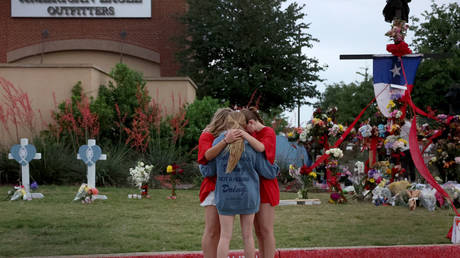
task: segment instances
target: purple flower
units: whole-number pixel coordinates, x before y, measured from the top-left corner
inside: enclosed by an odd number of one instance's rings
[[[378,171],[374,169],[370,169],[368,172],[368,178],[373,178],[374,176],[377,172]]]
[[[38,187],[39,187],[37,182],[35,181],[30,184],[30,188],[33,190],[38,189]]]
[[[403,96],[399,93],[392,93],[390,98],[392,99],[390,100],[398,100]]]
[[[341,197],[341,195],[339,193],[333,192],[330,196],[332,200],[336,201],[340,199]]]

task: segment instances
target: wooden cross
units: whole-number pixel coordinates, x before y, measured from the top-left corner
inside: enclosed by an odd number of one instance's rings
[[[11,147],[10,152],[8,155],[8,159],[14,159],[21,165],[22,179],[22,185],[24,186],[26,193],[26,199],[37,198],[43,198],[43,194],[31,195],[30,192],[30,181],[29,166],[29,162],[34,159],[41,159],[41,153],[36,153],[36,149],[34,145],[28,144],[28,138],[21,138],[20,143],[15,145]]]

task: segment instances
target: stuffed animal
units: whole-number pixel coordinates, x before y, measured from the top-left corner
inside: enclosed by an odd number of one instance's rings
[[[406,191],[410,184],[408,181],[404,180],[402,181],[394,182],[388,185],[388,188],[391,192],[394,195],[398,194],[398,193]]]
[[[407,190],[407,193],[409,197],[408,203],[410,211],[415,210],[417,202],[416,204],[416,200],[417,201],[419,196],[420,196],[421,191],[419,190]]]

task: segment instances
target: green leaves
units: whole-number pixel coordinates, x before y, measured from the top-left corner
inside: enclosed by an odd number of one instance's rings
[[[423,12],[424,22],[420,23],[420,19],[413,19],[417,23],[411,27],[415,32],[415,38],[413,42],[416,52],[423,53],[434,53],[441,54],[446,53],[445,57],[434,59],[424,59],[418,69],[412,96],[415,103],[420,108],[425,109],[429,106],[441,113],[447,113],[449,110],[449,103],[444,97],[452,85],[460,81],[459,69],[460,65],[460,47],[458,42],[460,42],[460,6],[456,3],[439,6],[433,2],[432,10]]]
[[[317,72],[323,69],[315,58],[310,58],[300,53],[302,47],[311,47],[315,39],[306,32],[308,25],[300,21],[306,15],[300,12],[303,8],[294,3],[282,10],[281,5],[285,0],[220,1],[216,0],[189,0],[189,10],[180,20],[188,27],[183,35],[176,39],[181,49],[177,54],[178,61],[182,64],[180,73],[191,77],[198,86],[197,94],[198,98],[209,96],[223,100],[227,100],[233,105],[244,106],[248,104],[249,98],[253,92],[257,90],[256,97],[261,97],[260,108],[266,110],[272,107],[278,107],[293,108],[299,99],[303,102],[304,97],[313,97],[317,92],[313,82],[320,81]]]

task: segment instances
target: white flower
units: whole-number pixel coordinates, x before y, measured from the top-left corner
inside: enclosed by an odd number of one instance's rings
[[[299,135],[299,140],[302,142],[306,142],[306,139],[307,133],[308,132],[304,131]]]
[[[153,165],[145,165],[142,161],[138,162],[135,168],[130,168],[129,171],[131,176],[130,178],[133,184],[138,187],[140,188],[143,184],[147,183],[150,177],[150,173],[153,168]]]

